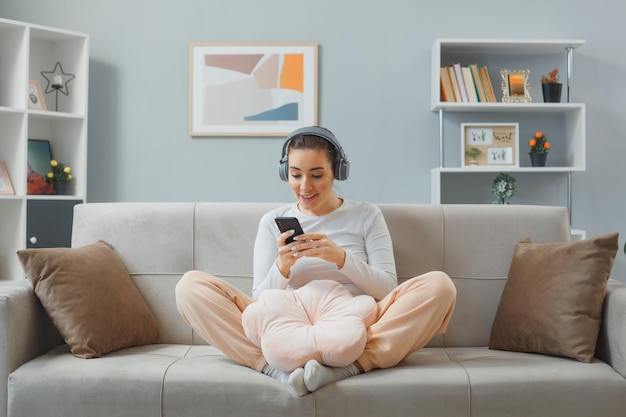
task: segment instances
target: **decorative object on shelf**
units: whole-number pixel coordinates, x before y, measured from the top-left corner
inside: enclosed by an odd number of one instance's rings
[[[462,145],[462,152],[461,157],[462,163],[462,167],[477,166],[498,167],[496,166],[518,167],[519,163],[518,150],[519,146],[518,141],[518,129],[519,125],[516,123],[461,123]],[[471,151],[473,148],[480,152]]]
[[[296,126],[317,125],[318,43],[190,43],[189,112],[189,135],[194,136],[287,136]]]
[[[28,101],[28,108],[35,110],[46,110],[46,106],[39,81],[35,80],[29,80]]]
[[[500,173],[493,179],[492,189],[492,193],[496,199],[492,204],[511,204],[507,201],[515,194],[516,188],[516,179],[513,177],[505,173]]]
[[[531,163],[533,167],[545,167],[548,151],[550,148],[550,144],[547,140],[545,135],[541,131],[537,131],[533,137],[529,141],[530,150],[529,155],[530,155]]]
[[[56,65],[52,71],[42,71],[41,74],[48,82],[46,88],[45,93],[48,94],[54,91],[56,95],[55,111],[58,111],[58,93],[60,92],[65,95],[69,97],[69,90],[68,83],[75,78],[75,74],[65,73],[63,70],[61,63],[57,61]]]
[[[469,164],[472,165],[478,165],[479,163],[477,159],[480,155],[482,152],[481,150],[475,147],[472,147],[464,153],[471,158],[470,159]]]
[[[531,165],[533,167],[544,167],[546,166],[547,158],[547,153],[541,154],[534,153],[530,153]]]
[[[5,161],[0,161],[0,195],[10,195],[14,194],[14,191],[6,165]]]
[[[56,195],[67,195],[70,182],[72,181],[73,177],[71,173],[71,168],[53,159],[50,162],[51,170],[46,175],[45,181],[49,184],[53,184]]]
[[[54,194],[55,191],[53,185],[47,183],[45,179],[45,175],[49,170],[49,162],[52,158],[51,155],[50,142],[46,140],[28,139],[28,161],[27,184],[27,193],[30,195],[41,195]]]
[[[529,92],[530,91],[529,82],[529,77],[530,69],[524,69],[514,70],[506,69],[502,69],[500,71],[502,78],[501,86],[503,94],[502,103],[528,103],[533,102]]]
[[[543,92],[544,102],[560,102],[561,100],[562,85],[559,81],[559,70],[555,67],[547,76],[542,74],[541,78],[542,92]]]

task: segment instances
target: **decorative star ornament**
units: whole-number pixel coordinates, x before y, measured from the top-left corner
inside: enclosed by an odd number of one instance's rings
[[[69,93],[68,83],[75,78],[75,74],[65,73],[63,70],[61,63],[57,62],[53,70],[54,71],[42,71],[41,75],[48,81],[45,92],[47,94],[54,91],[61,92],[67,96]]]

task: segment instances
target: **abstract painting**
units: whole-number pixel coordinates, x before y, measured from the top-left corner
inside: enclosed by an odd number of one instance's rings
[[[192,43],[190,47],[190,105],[189,132],[191,136],[283,136],[300,127],[317,124],[317,43],[284,44]]]

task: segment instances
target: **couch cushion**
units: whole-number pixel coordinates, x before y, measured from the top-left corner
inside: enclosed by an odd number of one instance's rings
[[[23,365],[10,375],[8,414],[13,417],[48,416],[53,403],[55,415],[72,416],[220,416],[227,415],[253,417],[281,415],[297,417],[328,416],[354,417],[367,415],[378,416],[426,415],[432,417],[500,416],[511,410],[524,410],[526,416],[620,416],[626,408],[626,381],[608,365],[595,359],[589,364],[548,356],[489,350],[485,348],[425,348],[411,355],[394,368],[373,371],[324,386],[313,394],[302,397],[295,396],[287,385],[252,369],[238,365],[211,346],[162,345],[156,344],[119,350],[96,360],[86,361],[73,357],[64,345]]]
[[[90,245],[74,248],[29,249],[18,251],[18,256],[37,296],[64,340],[71,348],[73,355],[84,358],[93,358],[123,347],[155,343],[159,341],[158,331],[155,320],[124,266],[109,245],[101,240]]]
[[[74,207],[72,235],[72,247],[84,246],[99,240],[104,240],[116,248],[116,253],[130,274],[184,274],[187,270],[195,269],[193,260],[195,203],[144,203],[116,202],[114,203],[95,203],[79,204]]]
[[[618,234],[614,233],[583,241],[552,243],[533,243],[522,241],[516,245],[508,276],[492,328],[489,344],[489,348],[525,352],[543,353],[569,357],[588,363],[594,355],[599,330],[603,304],[608,279],[617,250]]]
[[[520,415],[537,417],[554,416],[580,417],[597,416],[621,416],[626,405],[626,380],[607,364],[596,359],[589,364],[553,356],[490,350],[485,347],[462,347],[458,348],[424,348],[412,354],[394,368],[376,370],[327,385],[315,392],[316,416],[426,416],[430,417],[475,416],[516,416]]]
[[[296,397],[287,385],[250,368],[238,365],[212,346],[201,346],[153,344],[121,349],[94,360],[86,361],[73,356],[65,344],[23,365],[10,375],[8,415],[15,417],[52,416],[125,417],[184,416],[234,416],[257,417],[272,416],[311,417],[315,415],[314,396]]]
[[[471,412],[466,415],[476,416],[577,417],[602,416],[623,416],[626,405],[626,380],[607,364],[597,359],[592,359],[591,363],[585,363],[561,357],[495,350],[484,348],[447,348],[446,352],[449,358],[463,368],[471,385]]]
[[[264,357],[271,366],[279,370],[290,371],[303,366],[310,358],[324,364],[337,367],[346,366],[357,360],[363,353],[367,339],[367,329],[375,320],[378,306],[372,297],[365,295],[354,296],[339,282],[327,280],[318,280],[292,291],[273,289],[262,292],[258,300],[247,307],[242,314],[242,324],[247,337],[256,345],[262,349]]]

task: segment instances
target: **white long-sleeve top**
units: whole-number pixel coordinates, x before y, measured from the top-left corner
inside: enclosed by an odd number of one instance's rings
[[[372,204],[345,200],[340,207],[328,214],[321,216],[311,216],[301,213],[295,203],[275,209],[265,214],[260,221],[254,247],[253,298],[257,299],[261,292],[267,289],[296,289],[313,280],[334,280],[343,284],[354,295],[367,294],[379,300],[397,286],[397,278],[391,238],[380,208]],[[323,233],[347,252],[344,267],[339,270],[336,264],[318,258],[308,257],[301,257],[292,267],[288,278],[283,277],[276,264],[278,255],[277,240],[280,232],[274,221],[274,217],[297,217],[306,233]]]

